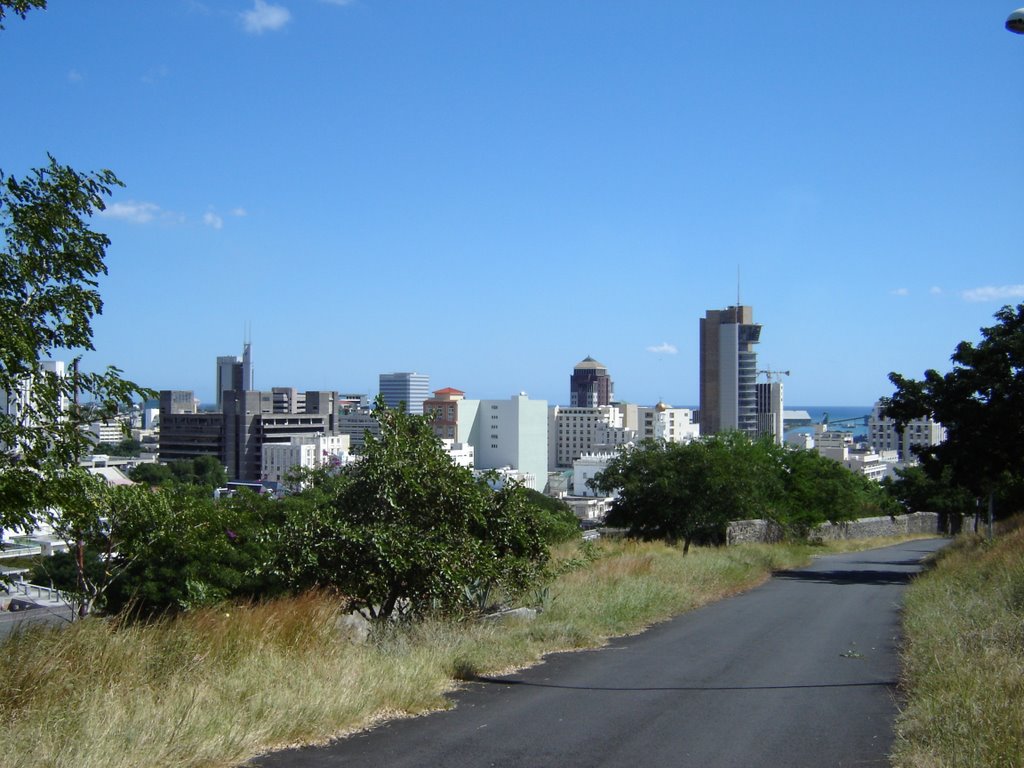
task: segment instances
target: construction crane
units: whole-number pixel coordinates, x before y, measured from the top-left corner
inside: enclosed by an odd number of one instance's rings
[[[770,368],[756,371],[757,376],[758,375],[764,374],[769,382],[780,381],[782,376],[789,376],[791,375],[789,370],[774,370]]]
[[[867,426],[870,415],[859,416],[836,419],[830,419],[828,412],[823,412],[821,420],[821,424],[827,427],[833,425],[860,425]]]

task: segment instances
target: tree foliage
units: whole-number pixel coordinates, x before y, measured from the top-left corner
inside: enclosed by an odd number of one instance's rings
[[[67,593],[79,616],[96,610],[113,614],[129,609],[134,615],[143,616],[173,612],[231,599],[252,599],[274,595],[282,587],[265,566],[272,558],[267,531],[277,526],[279,511],[272,503],[248,493],[228,500],[214,500],[204,490],[183,488],[152,490],[143,486],[110,486],[82,471],[66,473],[52,493],[63,502],[59,513],[52,518],[56,533],[69,545],[68,554],[43,563],[34,575]],[[82,488],[69,488],[70,483],[79,483]]]
[[[889,376],[896,392],[883,402],[884,412],[901,426],[915,418],[932,417],[947,429],[947,439],[939,445],[918,452],[922,465],[930,477],[968,490],[975,496],[1000,495],[1016,509],[1024,503],[1024,497],[1019,495],[1024,481],[1024,361],[1024,303],[1015,307],[1005,306],[997,312],[995,325],[981,329],[981,340],[977,345],[963,340],[958,344],[952,356],[953,369],[944,375],[933,369],[927,370],[921,380],[910,379],[894,372]]]
[[[538,517],[541,528],[541,537],[549,544],[556,544],[580,537],[580,523],[570,507],[563,501],[546,495],[530,488],[524,488],[523,492],[526,502],[535,509],[534,514]]]
[[[140,456],[143,446],[139,441],[132,438],[126,438],[116,443],[99,442],[95,444],[92,449],[92,454],[102,454],[121,457],[136,457]]]
[[[112,367],[101,373],[82,372],[75,357],[64,376],[43,368],[42,362],[60,352],[93,349],[91,320],[103,310],[96,280],[107,271],[104,260],[108,237],[89,228],[88,219],[104,206],[104,198],[119,181],[110,171],[82,174],[50,157],[48,166],[34,170],[23,180],[0,173],[0,228],[4,237],[0,258],[0,392],[6,393],[8,408],[0,416],[0,527],[22,529],[30,527],[42,484],[56,477],[91,449],[91,438],[80,428],[86,417],[76,404],[81,396],[92,401],[88,418],[109,416],[138,396],[152,394],[122,377],[121,371]]]
[[[370,437],[360,461],[334,474],[323,472],[307,483],[304,491],[284,500],[285,520],[278,539],[279,571],[296,589],[315,586],[337,588],[358,609],[375,618],[387,618],[397,613],[419,614],[432,609],[454,611],[478,601],[474,595],[497,587],[510,594],[529,585],[548,556],[538,516],[521,487],[513,484],[495,492],[465,468],[455,465],[442,449],[426,418],[387,408],[379,397],[374,411],[381,428],[380,438]]]
[[[178,487],[171,489],[146,490],[133,496],[134,506],[123,508],[112,533],[120,543],[117,562],[123,562],[124,573],[109,590],[103,607],[107,612],[116,613],[127,609],[144,616],[185,610],[229,600],[253,600],[272,596],[283,590],[283,585],[266,565],[273,560],[272,543],[266,532],[276,528],[280,521],[280,509],[270,500],[247,492],[228,499],[214,500],[205,489]]]
[[[228,479],[226,470],[217,458],[212,456],[202,456],[192,459],[185,459],[168,462],[168,464],[142,463],[133,468],[128,474],[133,481],[153,486],[161,486],[179,484],[200,486],[209,489],[219,488],[225,485]]]
[[[838,462],[812,451],[771,446],[771,450],[776,454],[781,471],[782,496],[778,499],[775,520],[783,525],[793,535],[804,536],[819,524],[880,515],[894,515],[902,511],[880,485],[857,473],[848,470]]]
[[[30,9],[34,8],[39,9],[45,9],[47,4],[45,0],[0,0],[0,30],[4,29],[3,21],[6,14],[11,13],[24,19]]]
[[[733,520],[761,518],[778,521],[795,535],[802,535],[821,522],[843,520],[892,510],[878,486],[811,451],[783,448],[768,441],[752,441],[738,432],[710,436],[688,444],[648,441],[634,448],[624,450],[590,483],[606,492],[618,491],[606,523],[626,528],[631,536],[683,541],[685,552],[693,542],[722,542],[727,524]]]
[[[778,491],[778,477],[771,469],[771,454],[739,433],[724,433],[687,444],[646,441],[638,447],[622,451],[591,483],[606,492],[619,491],[606,521],[609,525],[626,527],[631,535],[647,539],[661,538],[682,541],[686,552],[693,541],[720,541],[729,520],[771,516]]]

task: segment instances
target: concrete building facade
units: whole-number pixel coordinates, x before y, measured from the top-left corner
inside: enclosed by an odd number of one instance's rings
[[[293,438],[314,436],[319,433],[329,436],[335,434],[334,392],[301,392],[301,401],[305,403],[303,411],[275,412],[275,391],[239,390],[225,390],[222,394],[222,412],[197,412],[191,391],[161,391],[159,454],[162,462],[215,455],[224,465],[230,479],[240,481],[259,481],[262,477],[262,452],[266,444],[290,442]]]
[[[223,401],[223,392],[228,391],[241,391],[253,389],[253,374],[252,369],[251,346],[250,342],[245,342],[242,356],[218,356],[216,360],[215,403],[218,411],[222,409]]]
[[[651,439],[671,443],[679,443],[690,442],[700,436],[700,426],[694,421],[692,409],[683,408],[675,408],[663,402],[660,402],[654,406],[638,408],[639,426],[637,437],[641,440]]]
[[[276,482],[284,484],[291,474],[299,470],[312,470],[327,466],[341,467],[350,461],[349,440],[348,435],[328,435],[318,433],[313,435],[292,436],[288,442],[268,443],[263,446],[261,458],[261,478],[266,481]]]
[[[781,380],[756,384],[757,435],[770,436],[777,445],[782,445],[784,440],[784,426],[783,385]]]
[[[623,412],[614,406],[586,407],[553,406],[549,409],[548,422],[548,448],[549,470],[565,469],[573,467],[573,462],[586,453],[593,453],[600,445],[606,445],[610,434],[609,429],[623,429]]]
[[[548,401],[530,399],[524,392],[505,400],[458,400],[457,442],[467,443],[474,448],[474,465],[477,470],[509,468],[528,476],[529,487],[543,493],[548,471]]]
[[[897,430],[895,422],[882,414],[882,405],[879,400],[873,407],[868,419],[868,444],[877,451],[895,450],[900,462],[910,462],[915,461],[914,447],[929,448],[944,442],[946,438],[946,430],[941,424],[929,418],[917,419],[908,422],[902,431]]]
[[[753,346],[760,341],[761,325],[753,323],[753,312],[751,306],[737,305],[723,310],[708,310],[704,318],[700,318],[700,392],[699,417],[702,434],[708,435],[729,430],[738,430],[754,438],[757,434],[756,353]]]
[[[456,440],[458,433],[459,411],[459,403],[465,399],[465,393],[457,389],[447,387],[434,392],[432,397],[424,401],[423,412],[432,418],[432,425],[435,435],[444,440]]]

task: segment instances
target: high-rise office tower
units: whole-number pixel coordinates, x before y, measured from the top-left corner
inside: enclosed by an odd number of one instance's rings
[[[379,375],[379,390],[384,399],[387,406],[391,408],[397,408],[404,402],[406,412],[413,414],[423,414],[423,402],[430,396],[429,383],[429,376],[412,372],[398,372]]]
[[[723,310],[708,310],[700,322],[700,397],[699,420],[701,434],[708,435],[727,430],[739,430],[753,437],[758,434],[756,377],[757,367],[754,345],[759,342],[761,326],[753,322],[753,312],[751,306],[737,305]]]
[[[245,391],[253,389],[253,381],[251,361],[251,346],[250,342],[245,342],[242,356],[218,356],[216,367],[216,410],[221,411],[223,404],[223,392],[228,391]]]
[[[242,376],[241,359],[237,356],[218,356],[216,366],[216,382],[215,386],[216,398],[216,410],[221,411],[223,404],[223,392],[242,390]]]
[[[614,398],[612,381],[605,366],[589,356],[576,365],[570,379],[570,407],[597,407],[609,405]]]
[[[770,381],[756,384],[757,410],[758,427],[757,432],[759,436],[770,436],[773,442],[779,445],[783,445],[784,435],[783,385],[781,381]],[[773,375],[769,371],[769,376]]]

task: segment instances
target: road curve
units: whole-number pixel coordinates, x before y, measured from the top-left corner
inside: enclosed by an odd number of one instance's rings
[[[544,663],[510,676],[481,680],[454,695],[456,708],[420,718],[396,721],[325,747],[283,751],[252,761],[262,768],[322,768],[346,766],[399,768],[493,766],[500,767],[651,766],[823,768],[827,766],[888,766],[898,671],[899,610],[904,588],[924,557],[947,543],[937,538],[819,559],[810,567],[778,575],[760,588],[667,621],[640,635],[619,639],[600,650],[550,655]]]

